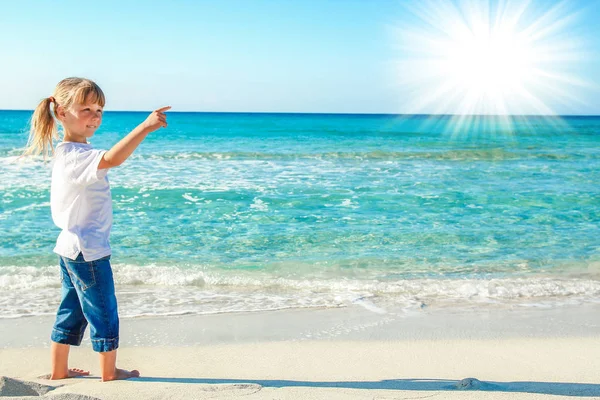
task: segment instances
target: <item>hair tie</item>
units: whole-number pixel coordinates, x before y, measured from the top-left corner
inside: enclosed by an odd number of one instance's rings
[[[50,102],[55,102],[55,98],[52,96],[49,97]]]

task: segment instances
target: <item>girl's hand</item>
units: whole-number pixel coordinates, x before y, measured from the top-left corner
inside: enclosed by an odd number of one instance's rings
[[[152,112],[143,123],[144,128],[149,132],[153,132],[161,127],[166,128],[167,124],[165,111],[171,109],[171,106],[167,106],[158,109]]]

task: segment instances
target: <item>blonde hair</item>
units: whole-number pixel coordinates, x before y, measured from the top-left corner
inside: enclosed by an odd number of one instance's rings
[[[62,80],[57,85],[52,96],[44,99],[37,106],[31,118],[29,139],[23,155],[37,155],[42,153],[45,159],[54,152],[54,146],[53,141],[58,139],[58,123],[55,119],[57,116],[57,109],[59,106],[67,109],[74,104],[84,104],[87,102],[95,103],[103,107],[105,104],[105,98],[104,94],[100,88],[95,82],[84,78],[71,77]],[[50,109],[53,102],[54,104],[54,110]]]

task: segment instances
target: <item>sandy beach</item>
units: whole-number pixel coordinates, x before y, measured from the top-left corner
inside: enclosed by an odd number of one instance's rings
[[[523,399],[584,397],[600,399],[600,320],[597,305],[545,309],[491,308],[480,310],[435,309],[409,314],[378,314],[359,306],[339,309],[313,310],[294,310],[259,313],[124,319],[119,362],[120,367],[140,369],[143,377],[120,382],[100,383],[98,376],[97,356],[92,352],[87,338],[81,347],[71,349],[71,366],[88,369],[93,373],[90,377],[57,382],[40,379],[49,369],[47,332],[52,321],[51,316],[0,321],[0,331],[4,348],[0,349],[0,395],[20,399],[37,397],[57,399],[227,399],[241,397],[252,399],[416,399],[420,398],[461,399]]]

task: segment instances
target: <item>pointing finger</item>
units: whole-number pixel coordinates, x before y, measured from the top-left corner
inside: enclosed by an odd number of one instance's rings
[[[161,113],[170,109],[171,109],[171,106],[165,106],[167,107],[163,107],[155,110],[155,112],[160,113]]]

